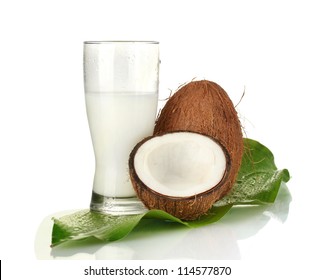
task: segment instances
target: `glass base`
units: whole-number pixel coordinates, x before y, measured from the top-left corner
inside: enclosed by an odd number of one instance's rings
[[[100,195],[92,191],[92,197],[91,201],[90,208],[93,211],[104,213],[111,215],[129,215],[142,214],[148,211],[148,210],[143,204],[137,197],[131,197],[121,198],[107,197]]]

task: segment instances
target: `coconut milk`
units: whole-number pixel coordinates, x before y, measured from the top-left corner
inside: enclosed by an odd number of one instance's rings
[[[128,165],[129,154],[135,145],[146,136],[152,135],[156,114],[158,98],[157,93],[98,93],[86,92],[85,97],[88,120],[92,139],[96,162],[96,166],[93,187],[93,192],[106,197],[118,197],[122,198],[129,197],[133,197],[136,195],[134,191],[129,178]]]

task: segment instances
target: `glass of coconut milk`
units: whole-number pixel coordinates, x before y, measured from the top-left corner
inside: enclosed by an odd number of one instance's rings
[[[145,207],[137,197],[130,180],[128,166],[129,155],[135,145],[145,137],[152,135],[156,115],[158,100],[159,68],[159,43],[152,41],[85,41],[84,46],[84,81],[86,108],[88,120],[95,157],[95,171],[90,209],[114,215],[125,215],[141,213],[145,211]]]

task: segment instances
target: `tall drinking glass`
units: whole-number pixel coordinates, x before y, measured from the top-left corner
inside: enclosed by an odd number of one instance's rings
[[[95,211],[99,211],[114,215],[124,215],[140,213],[146,210],[141,201],[137,198],[129,177],[128,164],[129,155],[134,146],[146,136],[152,135],[156,115],[158,99],[159,69],[159,42],[147,41],[86,41],[84,45],[84,80],[86,109],[95,157],[95,170],[90,208]]]

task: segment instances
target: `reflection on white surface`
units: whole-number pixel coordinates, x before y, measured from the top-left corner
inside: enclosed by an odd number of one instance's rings
[[[108,244],[96,252],[96,259],[133,259],[137,260],[142,259],[155,259],[159,260],[170,259],[239,259],[239,251],[235,238],[230,230],[225,225],[213,225],[210,227],[204,227],[193,229],[188,229],[181,226],[171,229],[165,231],[160,233],[151,231],[145,239],[142,233],[130,235],[129,239]],[[146,226],[144,224],[139,227]],[[130,255],[126,256],[127,252]]]
[[[115,260],[119,259],[126,260],[131,259],[136,260],[145,259],[149,260],[153,259],[157,260],[172,259],[195,259],[234,260],[242,258],[239,241],[247,239],[254,236],[272,220],[278,221],[281,225],[287,220],[291,198],[290,194],[287,188],[283,185],[277,198],[275,203],[271,205],[257,206],[233,207],[227,215],[219,221],[213,224],[193,229],[177,224],[151,220],[144,220],[125,238],[116,242],[104,243],[95,239],[91,239],[66,243],[51,249],[50,246],[51,230],[52,226],[51,216],[46,218],[42,223],[39,228],[35,243],[35,248],[37,259],[106,259]]]

